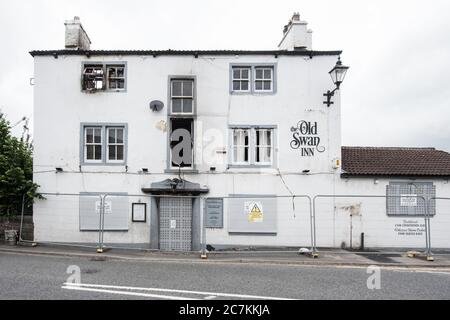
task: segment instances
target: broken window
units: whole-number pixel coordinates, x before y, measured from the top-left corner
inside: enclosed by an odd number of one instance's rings
[[[103,65],[86,65],[84,66],[83,75],[83,90],[88,91],[92,91],[103,90],[104,88],[104,72]]]
[[[125,89],[125,66],[123,65],[109,65],[107,67],[108,85],[108,89],[117,90],[121,90]]]
[[[251,126],[253,127],[238,127],[232,129],[231,146],[231,161],[233,165],[244,166],[248,165],[251,166],[271,166],[273,162],[274,143],[273,139],[274,133],[274,128],[260,128]]]
[[[272,160],[272,129],[256,129],[255,132],[256,136],[255,147],[255,163],[262,164],[270,164]]]
[[[88,63],[83,65],[82,84],[82,90],[88,92],[94,92],[102,90],[116,91],[120,91],[125,90],[126,84],[126,76],[125,64],[112,64],[94,63],[90,64]]]
[[[189,118],[172,118],[171,121],[170,144],[171,158],[171,166],[174,168],[193,168],[193,147],[194,143],[193,136],[193,119]]]
[[[249,160],[249,129],[233,129],[233,150],[232,148],[233,155],[233,163],[238,164],[248,164]]]

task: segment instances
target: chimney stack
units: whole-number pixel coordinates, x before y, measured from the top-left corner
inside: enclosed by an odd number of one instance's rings
[[[297,12],[293,14],[293,15],[288,24],[284,26],[283,31],[283,37],[278,47],[281,50],[312,50],[312,30],[307,29],[307,21],[300,21],[300,14]]]
[[[65,49],[82,50],[90,50],[90,46],[91,42],[87,34],[82,25],[79,17],[75,16],[73,20],[65,20]]]

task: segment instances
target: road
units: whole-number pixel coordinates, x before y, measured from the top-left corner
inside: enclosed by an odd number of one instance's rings
[[[205,299],[209,300],[224,299],[450,299],[450,272],[435,270],[411,270],[382,268],[380,274],[380,289],[369,290],[367,284],[368,274],[366,268],[280,265],[255,263],[212,263],[207,261],[191,262],[157,262],[105,260],[79,257],[64,257],[7,253],[0,253],[0,299],[87,299],[94,300],[117,299]],[[76,280],[78,267],[80,271],[81,285],[72,283]]]

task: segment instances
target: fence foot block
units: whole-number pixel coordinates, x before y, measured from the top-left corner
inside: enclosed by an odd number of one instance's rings
[[[428,256],[427,255],[426,260],[431,262],[434,261],[434,257],[432,256]]]
[[[315,259],[319,257],[319,254],[318,253],[314,253],[312,252],[307,255],[314,259]]]
[[[97,248],[96,251],[98,253],[103,253],[111,249],[105,248]]]
[[[408,251],[406,254],[407,257],[411,258],[415,258],[419,256],[420,256],[420,252],[414,251]]]
[[[200,258],[203,259],[207,259],[207,254],[201,254]]]

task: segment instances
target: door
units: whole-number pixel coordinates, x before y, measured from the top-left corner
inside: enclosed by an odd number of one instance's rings
[[[191,251],[192,247],[192,198],[185,198],[165,197],[160,199],[159,217],[160,225],[160,237],[159,241],[160,245],[160,250],[169,251],[169,250],[178,251]]]

